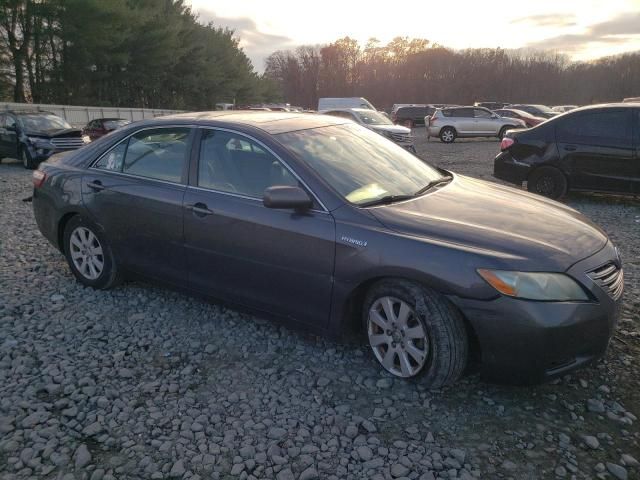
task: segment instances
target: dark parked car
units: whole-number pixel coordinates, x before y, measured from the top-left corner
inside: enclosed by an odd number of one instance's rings
[[[17,158],[21,160],[24,167],[28,169],[35,168],[40,162],[45,160],[55,153],[79,148],[90,141],[89,137],[83,135],[81,130],[73,128],[63,119],[49,112],[37,111],[8,111],[0,113],[0,160],[5,157]]]
[[[392,114],[392,121],[396,124],[402,125],[408,128],[413,128],[419,126],[425,126],[425,117],[430,117],[435,112],[436,108],[430,105],[424,106],[410,106],[398,108],[396,112]]]
[[[503,381],[543,381],[581,366],[604,354],[618,317],[623,287],[622,266],[616,250],[603,231],[573,209],[530,193],[436,169],[377,133],[352,122],[330,116],[271,112],[215,112],[176,115],[129,125],[79,151],[52,158],[34,172],[33,208],[40,231],[65,254],[73,275],[84,285],[101,289],[112,287],[132,273],[245,307],[321,333],[334,334],[354,328],[364,333],[374,356],[387,371],[398,377],[422,376],[427,385],[438,386],[453,382],[462,374],[472,353],[488,376]]]
[[[515,118],[523,121],[528,128],[535,126],[547,120],[546,118],[541,117],[537,117],[526,112],[521,110],[513,109],[498,109],[493,112],[503,117],[508,118]]]
[[[83,133],[88,136],[93,141],[109,133],[130,123],[130,121],[126,119],[116,118],[99,118],[90,121],[83,130]]]
[[[553,110],[549,107],[545,105],[521,104],[513,104],[508,107],[511,109],[521,110],[526,112],[534,116],[548,119],[558,115],[560,113]]]
[[[556,199],[563,197],[569,190],[595,191],[628,194],[640,194],[640,163],[639,118],[640,104],[609,104],[582,108],[571,111],[529,130],[508,132],[501,145],[502,152],[495,158],[493,176],[520,185],[526,180],[528,190]]]

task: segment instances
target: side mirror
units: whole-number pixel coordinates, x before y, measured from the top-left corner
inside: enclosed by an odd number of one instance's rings
[[[266,189],[263,196],[263,205],[268,208],[281,209],[286,209],[305,210],[310,209],[313,205],[312,199],[309,196],[304,190],[299,187],[293,186],[273,186]]]

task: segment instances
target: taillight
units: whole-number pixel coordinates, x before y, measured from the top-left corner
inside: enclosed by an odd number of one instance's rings
[[[513,139],[512,138],[504,137],[501,142],[500,147],[501,151],[507,150],[510,147],[515,143]]]
[[[46,173],[40,170],[34,170],[32,176],[32,181],[35,188],[40,188],[43,184],[46,179]]]
[[[433,124],[435,120],[435,114],[429,117],[429,126],[433,126]]]

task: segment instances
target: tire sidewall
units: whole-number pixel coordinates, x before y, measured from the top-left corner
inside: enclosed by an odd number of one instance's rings
[[[371,356],[384,371],[391,375],[379,362],[369,344],[368,335],[368,317],[370,308],[378,298],[387,296],[394,297],[405,302],[413,308],[428,337],[429,349],[427,360],[421,369],[412,377],[393,377],[405,380],[416,380],[431,386],[440,387],[448,382],[447,375],[451,367],[446,364],[450,358],[449,339],[438,315],[435,314],[433,306],[430,301],[429,295],[438,295],[437,293],[408,281],[391,279],[381,281],[372,287],[365,297],[363,308],[363,328],[365,340]]]
[[[20,161],[25,169],[33,169],[34,167],[33,162],[27,148],[25,146],[21,146],[19,150],[19,153]]]
[[[86,286],[98,289],[103,289],[108,288],[114,284],[117,277],[117,266],[112,251],[108,242],[101,230],[97,226],[80,215],[76,215],[66,223],[63,235],[63,240],[64,254],[71,270],[74,275],[79,282]],[[70,238],[73,231],[79,227],[84,227],[91,231],[98,239],[103,250],[104,266],[100,275],[97,279],[93,280],[86,278],[76,267],[71,257],[70,250]]]

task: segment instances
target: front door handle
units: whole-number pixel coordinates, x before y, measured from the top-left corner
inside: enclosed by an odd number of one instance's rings
[[[198,203],[186,205],[187,209],[191,210],[195,215],[202,217],[213,214],[213,211],[212,211],[208,208],[206,204],[199,202]]]
[[[564,148],[564,150],[569,151],[574,151],[578,148],[576,146],[572,145],[565,145]]]
[[[97,192],[97,191],[101,191],[105,189],[106,188],[102,183],[100,180],[95,180],[87,183],[87,186]]]

